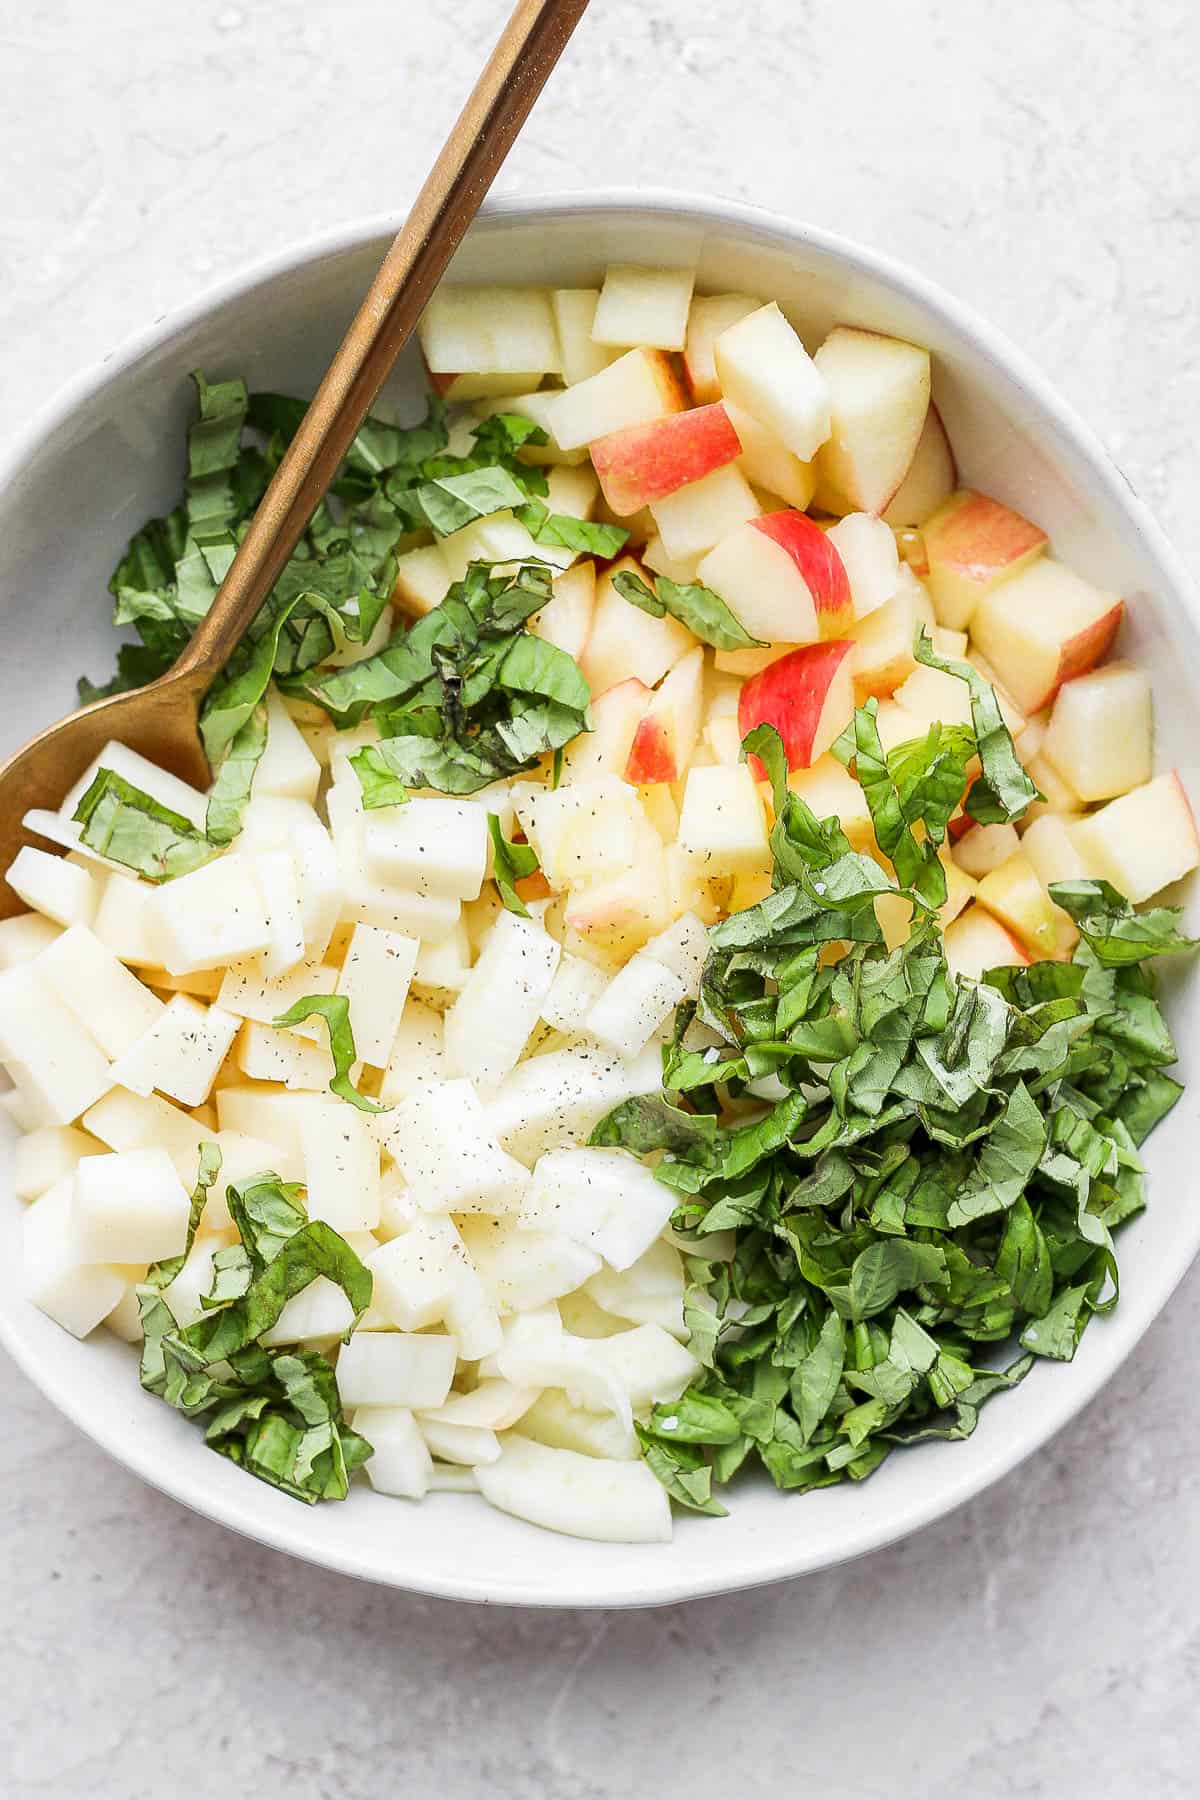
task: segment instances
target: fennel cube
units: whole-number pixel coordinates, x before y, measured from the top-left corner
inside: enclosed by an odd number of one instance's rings
[[[90,924],[95,914],[100,895],[99,884],[90,873],[60,856],[24,845],[6,872],[7,885],[29,906],[62,927]]]
[[[373,1230],[380,1218],[380,1159],[378,1143],[365,1115],[350,1104],[311,1103],[300,1114],[299,1137],[310,1218],[323,1220],[340,1233]]]
[[[157,940],[164,967],[175,976],[251,957],[272,947],[272,933],[253,859],[243,853],[230,853],[157,888],[150,905],[151,928]]]
[[[336,1374],[343,1407],[374,1406],[397,1406],[416,1410],[441,1406],[449,1392],[457,1362],[458,1346],[454,1338],[447,1335],[359,1331],[339,1350]]]
[[[337,993],[347,998],[356,1054],[371,1066],[382,1069],[386,1067],[407,1000],[420,949],[418,940],[400,933],[358,923],[354,928],[337,985]]]
[[[145,1097],[157,1090],[191,1108],[207,1100],[217,1073],[234,1041],[241,1021],[218,1006],[206,1007],[185,994],[175,994],[155,1023],[113,1066],[112,1080]]]
[[[179,1254],[185,1247],[191,1200],[166,1150],[152,1147],[83,1158],[75,1174],[74,1211],[81,1260],[92,1262],[148,1263]]]
[[[109,1065],[95,1041],[37,972],[35,964],[22,964],[0,975],[0,1055],[41,1125],[70,1124],[114,1084]]]
[[[120,1058],[158,1019],[165,1009],[162,1001],[85,925],[75,925],[66,931],[38,957],[37,969],[62,1002],[88,1030],[109,1058]]]
[[[66,1176],[31,1205],[22,1219],[23,1253],[22,1279],[25,1295],[36,1307],[81,1340],[108,1316],[123,1296],[126,1283],[122,1272],[103,1263],[87,1264],[81,1260],[73,1209],[74,1177]]]
[[[480,1100],[468,1080],[450,1080],[415,1090],[395,1108],[386,1144],[420,1208],[429,1213],[479,1212],[497,1214],[518,1210],[529,1175],[522,1165],[502,1150],[488,1127]]]

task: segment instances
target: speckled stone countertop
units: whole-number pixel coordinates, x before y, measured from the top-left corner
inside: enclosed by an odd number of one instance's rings
[[[145,1488],[60,1421],[7,1363],[0,1367],[0,1614],[0,1791],[6,1800],[258,1796],[298,1800],[437,1793],[449,1800],[635,1800],[669,1791],[715,1800],[736,1788],[906,1800],[1121,1800],[1195,1795],[1200,1784],[1200,1560],[1194,1271],[1132,1359],[1091,1408],[1028,1466],[941,1525],[862,1563],[776,1589],[644,1614],[540,1614],[470,1609],[357,1585],[236,1539]],[[529,193],[590,183],[671,185],[752,199],[870,242],[924,268],[1017,339],[1084,412],[1200,574],[1200,191],[1195,100],[1200,83],[1200,13],[1191,0],[859,0],[596,0],[568,60],[537,109],[501,187]],[[343,218],[396,208],[413,192],[506,9],[505,0],[0,0],[0,434],[17,429],[47,391],[224,272]]]

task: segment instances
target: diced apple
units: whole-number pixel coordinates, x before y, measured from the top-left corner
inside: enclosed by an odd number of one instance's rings
[[[439,543],[407,551],[396,559],[394,584],[390,598],[393,605],[410,618],[420,618],[438,606],[445,598],[451,584],[451,576]]]
[[[434,392],[449,404],[459,405],[498,398],[514,398],[534,389],[542,378],[542,372],[537,370],[511,372],[487,371],[467,373],[429,373],[429,383]]]
[[[593,730],[576,737],[564,753],[561,786],[565,787],[604,774],[623,775],[634,737],[653,690],[643,681],[635,677],[619,681],[596,696],[591,703]]]
[[[650,510],[665,549],[674,559],[698,558],[743,524],[757,518],[761,510],[749,483],[734,464],[727,464],[650,505]]]
[[[818,350],[813,361],[829,388],[831,415],[831,431],[818,459],[822,473],[858,510],[881,513],[897,492],[912,466],[928,413],[931,381],[929,352],[904,341],[867,330],[837,326]]]
[[[541,791],[532,798],[527,829],[551,888],[558,891],[630,868],[646,824],[635,790],[624,781],[607,774]]]
[[[1034,960],[1067,958],[1080,934],[1069,915],[1052,901],[1031,862],[1018,852],[985,875],[979,882],[977,900],[1018,938]]]
[[[1024,821],[1027,826],[1040,817],[1050,815],[1081,816],[1084,810],[1083,800],[1042,753],[1031,757],[1025,764],[1028,775],[1044,796],[1044,801],[1032,803],[1026,811]]]
[[[805,511],[812,501],[815,488],[815,463],[801,460],[776,436],[745,410],[728,403],[726,410],[743,448],[738,465],[748,481],[756,488],[775,496],[801,511]]]
[[[704,655],[700,645],[676,664],[653,695],[635,733],[623,779],[636,786],[677,782],[686,773],[699,733],[703,689]]]
[[[693,400],[698,404],[710,403],[721,397],[721,388],[717,373],[714,353],[715,341],[727,328],[759,309],[761,302],[741,294],[722,294],[713,296],[694,296],[690,308],[684,352],[684,367]]]
[[[510,414],[531,420],[546,436],[549,441],[542,445],[527,440],[518,452],[520,462],[547,468],[579,466],[587,462],[587,448],[581,447],[567,451],[558,443],[554,429],[554,403],[560,390],[552,389],[502,397],[482,402],[475,411],[480,420],[499,414]],[[606,355],[604,366],[612,357]]]
[[[644,837],[640,840],[631,866],[570,891],[564,915],[567,948],[577,949],[586,946],[624,959],[645,943],[649,937],[665,928],[674,914],[664,846],[647,820]]]
[[[741,734],[735,717],[724,716],[716,719],[710,719],[705,728],[704,740],[711,751],[715,762],[722,765],[732,766],[741,760]]]
[[[715,340],[714,352],[717,374],[724,397],[756,418],[796,456],[809,462],[830,433],[830,397],[828,384],[779,306],[771,302],[725,329]]]
[[[920,626],[932,627],[932,606],[919,583],[912,588],[906,587],[854,625],[848,634],[854,641],[852,668],[856,696],[861,700],[873,695],[881,698],[895,692],[918,667],[912,650]]]
[[[615,358],[615,352],[595,342],[592,331],[599,295],[599,289],[559,289],[551,291],[551,303],[557,329],[562,363],[563,380],[569,387],[588,379],[608,366]]]
[[[598,695],[633,676],[650,688],[696,644],[691,632],[669,615],[657,618],[626,601],[614,585],[614,576],[628,570],[645,580],[645,572],[633,557],[624,557],[598,578],[591,634],[579,666],[593,693]]]
[[[1200,862],[1200,847],[1192,808],[1177,772],[1171,771],[1113,800],[1075,825],[1071,833],[1086,864],[1135,904],[1150,898],[1164,887],[1194,870]]]
[[[1093,875],[1076,845],[1071,821],[1047,813],[1029,825],[1020,840],[1021,852],[1033,867],[1044,885],[1048,887],[1053,883],[1088,879]]]
[[[635,954],[609,984],[588,1012],[584,1027],[585,1033],[621,1056],[632,1057],[638,1053],[688,996],[688,989],[679,976],[643,950]]]
[[[845,516],[829,529],[827,537],[836,547],[847,574],[856,620],[861,620],[890,600],[895,593],[900,579],[899,560],[894,533],[882,520],[870,514],[858,512]]]
[[[934,722],[969,725],[972,719],[970,690],[966,682],[954,675],[919,663],[896,691],[895,698],[901,706],[927,729]],[[1014,708],[1002,690],[996,690],[996,697],[1004,723],[1014,736],[1024,727],[1024,716]]]
[[[591,467],[559,466],[548,470],[546,503],[551,512],[587,521],[593,518],[600,495],[600,484]],[[539,546],[543,553],[545,546]]]
[[[1149,781],[1152,774],[1152,697],[1149,676],[1129,663],[1113,663],[1063,684],[1056,697],[1041,751],[1085,802],[1111,799]]]
[[[1025,714],[1038,711],[1052,700],[1063,683],[1087,672],[1103,659],[1115,639],[1123,614],[1123,603],[1117,596],[1101,591],[1057,562],[1044,558],[985,593],[973,617],[970,632],[977,648],[993,665],[1008,692]]]
[[[443,285],[430,298],[417,328],[427,367],[433,374],[540,372],[561,372],[561,357],[549,293],[542,288],[486,286],[474,287]],[[528,382],[528,387],[536,387],[537,379]]]
[[[742,442],[723,405],[717,402],[613,433],[590,444],[591,457],[608,505],[619,516],[627,516],[668,496],[736,460],[742,451]]]
[[[656,574],[664,575],[670,580],[680,585],[685,585],[695,582],[698,577],[699,557],[680,559],[670,556],[660,535],[656,532],[648,541],[642,553],[642,559],[646,567]]]
[[[554,578],[552,599],[529,623],[529,630],[535,635],[563,650],[577,662],[581,660],[589,638],[595,603],[596,583],[595,563],[586,558]]]
[[[950,924],[945,933],[944,948],[950,972],[955,976],[978,980],[990,968],[1006,966],[1027,966],[1031,959],[1017,938],[987,909],[979,905],[971,905]]]
[[[773,725],[782,738],[790,769],[809,767],[823,755],[849,722],[854,710],[852,640],[836,640],[803,646],[746,682],[739,701],[738,726],[743,738],[761,722]]]
[[[921,527],[950,496],[955,487],[956,469],[952,450],[936,405],[930,404],[920,438],[907,474],[883,513],[886,523],[897,528]]]
[[[1020,851],[1020,840],[1012,823],[972,824],[955,842],[953,853],[956,864],[969,875],[979,881]]]
[[[968,660],[969,642],[968,634],[964,631],[957,631],[933,623],[929,632],[934,652],[944,660],[960,661]]]
[[[795,643],[786,641],[776,641],[761,648],[749,648],[740,650],[715,652],[713,660],[714,670],[721,674],[739,677],[739,694],[741,681],[759,673],[800,646]],[[736,702],[732,713],[736,718]]]
[[[607,270],[594,315],[592,336],[595,343],[609,347],[645,346],[676,352],[684,349],[695,278],[693,270],[649,268],[632,265],[611,265]]]
[[[1020,514],[987,495],[971,489],[962,489],[950,496],[924,523],[922,534],[930,590],[939,622],[953,629],[968,629],[980,600],[996,586],[1030,566],[1043,552],[1048,541],[1045,532]]]
[[[845,632],[853,622],[853,604],[847,572],[835,544],[809,517],[795,510],[786,510],[757,517],[730,534],[701,561],[699,579],[722,597],[748,632],[768,643],[809,643]]]
[[[735,875],[741,870],[759,868],[768,854],[766,823],[761,800],[749,767],[741,763],[735,767],[693,767],[688,775],[680,818],[679,846],[702,867],[705,875]]]
[[[811,767],[796,768],[789,774],[788,786],[810,809],[818,819],[836,818],[855,851],[864,851],[873,843],[874,835],[872,820],[863,789],[846,768],[831,755],[826,754],[815,760]]]
[[[611,434],[685,409],[685,397],[669,356],[663,351],[643,347],[631,350],[604,369],[556,395],[552,416],[555,439],[564,451],[579,448]]]
[[[882,749],[886,755],[900,745],[926,736],[929,725],[914,716],[893,697],[879,702],[876,723]]]

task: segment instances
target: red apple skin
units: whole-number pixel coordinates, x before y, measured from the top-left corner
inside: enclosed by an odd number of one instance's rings
[[[589,445],[593,465],[609,507],[620,516],[629,516],[735,460],[743,448],[723,404],[717,402],[609,434]]]
[[[1046,544],[1047,534],[1028,519],[989,496],[975,490],[964,489],[945,503],[923,528],[926,557],[952,568],[962,578],[983,583]]]
[[[1120,601],[1084,630],[1063,644],[1058,672],[1053,687],[1032,711],[1039,711],[1053,700],[1064,683],[1093,669],[1107,654],[1114,642],[1123,620],[1125,602]]]
[[[837,549],[826,533],[805,514],[792,508],[762,515],[751,521],[752,527],[767,536],[789,555],[811,592],[822,638],[832,638],[853,622],[853,602],[848,575]]]
[[[624,781],[636,786],[648,786],[674,782],[682,778],[682,771],[678,768],[671,735],[665,716],[648,713],[638,725],[623,776]]]
[[[445,394],[459,378],[458,373],[440,373],[431,371],[427,369],[427,378],[435,393],[439,395]]]
[[[851,640],[828,640],[798,648],[746,682],[739,697],[738,724],[742,739],[760,723],[772,724],[781,736],[790,769],[811,767],[812,748],[830,687],[844,659],[853,653],[854,645]],[[749,760],[756,779],[765,779],[765,772],[756,756]]]

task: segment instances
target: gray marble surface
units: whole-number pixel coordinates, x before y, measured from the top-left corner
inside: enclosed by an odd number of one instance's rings
[[[949,1520],[861,1564],[774,1590],[638,1615],[478,1611],[358,1586],[237,1540],[144,1488],[59,1421],[8,1365],[0,1367],[0,1614],[0,1790],[9,1800],[254,1795],[306,1800],[400,1792],[524,1800],[619,1800],[673,1790],[712,1800],[734,1788],[925,1800],[1194,1795],[1200,1758],[1200,1566],[1193,1316],[1200,1280],[1195,1271],[1109,1390],[1034,1463]],[[1086,413],[1199,574],[1200,211],[1195,94],[1200,83],[1200,14],[1191,0],[754,0],[596,0],[569,61],[537,109],[502,186],[525,193],[600,182],[675,185],[756,200],[874,243],[922,266],[1010,332]],[[47,391],[223,272],[343,217],[396,207],[413,191],[506,8],[495,0],[0,0],[0,435],[18,428]]]

